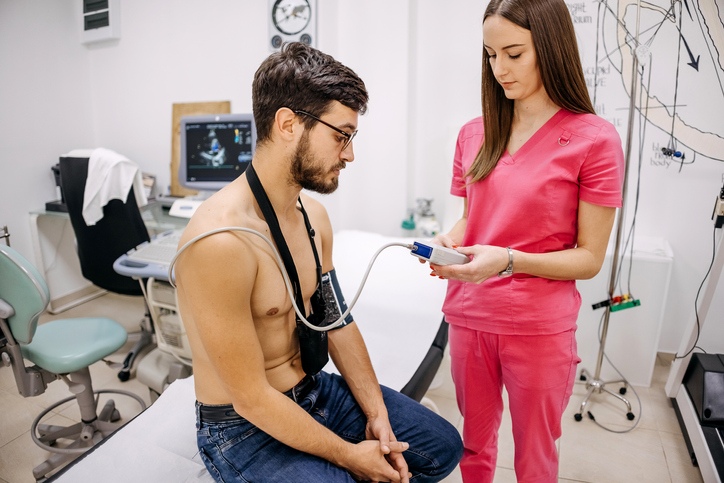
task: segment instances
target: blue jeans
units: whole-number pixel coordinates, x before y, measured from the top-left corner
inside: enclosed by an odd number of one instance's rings
[[[321,458],[293,449],[274,439],[243,418],[221,422],[201,422],[197,402],[197,441],[201,457],[212,476],[219,482],[315,482],[355,482],[347,471]],[[382,386],[383,397],[387,408],[391,425],[397,439],[409,443],[410,447],[403,453],[415,483],[440,481],[456,467],[462,455],[462,442],[458,431],[446,420],[405,395]],[[317,377],[316,385],[298,404],[316,420],[348,442],[356,443],[364,440],[367,420],[342,377],[321,372]]]

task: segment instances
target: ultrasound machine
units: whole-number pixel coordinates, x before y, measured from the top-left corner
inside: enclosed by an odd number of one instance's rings
[[[235,179],[244,172],[252,159],[256,142],[256,131],[252,113],[244,114],[224,114],[183,117],[180,122],[180,148],[179,181],[182,186],[200,192],[194,196],[178,199],[174,201],[169,212],[171,216],[190,218],[203,200]]]

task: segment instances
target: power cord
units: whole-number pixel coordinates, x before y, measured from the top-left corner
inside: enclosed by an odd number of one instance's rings
[[[701,332],[701,326],[699,318],[698,307],[699,298],[703,287],[711,272],[716,256],[716,232],[717,228],[715,226],[713,233],[713,244],[711,261],[705,274],[697,291],[694,303],[694,309],[696,328],[696,336],[692,347],[684,355],[676,355],[674,359],[682,359],[687,357],[697,348],[702,349],[697,345],[699,340]]]
[[[184,244],[177,252],[170,262],[168,272],[168,280],[172,287],[176,288],[173,270],[175,264],[179,256],[190,246],[197,241],[204,238],[217,233],[229,231],[229,232],[236,231],[250,233],[259,237],[271,248],[283,277],[285,285],[296,314],[299,318],[306,326],[315,331],[324,332],[334,329],[341,325],[349,314],[356,303],[361,293],[374,263],[381,252],[385,249],[394,246],[398,246],[412,250],[414,245],[400,242],[393,242],[385,244],[376,251],[369,263],[354,297],[349,305],[347,310],[332,324],[321,327],[313,324],[309,322],[296,304],[293,288],[287,272],[280,255],[272,241],[260,232],[249,228],[237,226],[228,226],[211,230],[201,234],[193,238]]]

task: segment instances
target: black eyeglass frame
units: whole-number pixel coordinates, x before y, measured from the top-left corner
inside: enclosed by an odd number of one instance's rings
[[[294,110],[293,113],[304,115],[313,119],[321,123],[326,126],[335,131],[346,138],[346,140],[341,150],[342,151],[346,150],[347,148],[352,142],[359,130],[356,130],[351,133],[346,132],[339,128],[333,125],[306,111],[302,110]]]

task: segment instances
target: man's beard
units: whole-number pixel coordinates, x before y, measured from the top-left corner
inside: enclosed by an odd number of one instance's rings
[[[295,152],[291,167],[291,179],[293,183],[300,186],[304,189],[310,190],[322,194],[329,194],[335,191],[338,186],[338,177],[334,177],[329,182],[324,179],[329,175],[329,171],[325,171],[310,152],[309,145],[308,133],[304,133]],[[339,167],[340,169],[344,168],[344,162]]]

